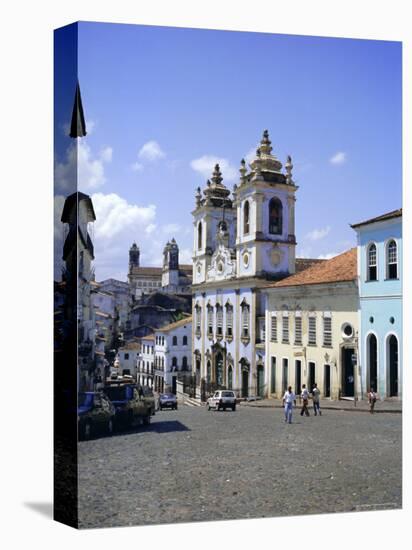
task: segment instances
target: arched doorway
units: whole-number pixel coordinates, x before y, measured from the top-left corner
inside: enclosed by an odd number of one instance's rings
[[[368,335],[367,353],[368,351],[368,384],[369,388],[373,388],[376,392],[378,388],[377,385],[378,381],[377,372],[377,337],[373,334]]]
[[[399,361],[398,356],[399,351],[398,348],[398,341],[396,335],[390,335],[387,343],[388,349],[389,371],[389,397],[397,397],[399,392],[398,375],[398,365]]]
[[[218,352],[216,356],[216,383],[218,387],[223,386],[223,357],[222,353]]]

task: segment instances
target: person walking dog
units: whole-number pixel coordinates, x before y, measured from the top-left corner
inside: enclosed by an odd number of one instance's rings
[[[283,397],[283,403],[285,415],[285,422],[292,423],[292,416],[293,404],[294,404],[296,408],[296,397],[293,391],[291,386],[289,386]]]
[[[320,391],[318,387],[317,388],[317,384],[315,381],[312,391],[313,407],[314,411],[314,415],[317,416],[317,414],[321,415],[322,414],[320,408]]]
[[[301,397],[302,399],[302,405],[301,411],[300,413],[302,417],[304,413],[306,416],[310,416],[308,408],[309,393],[307,389],[305,384],[303,384],[302,387]]]

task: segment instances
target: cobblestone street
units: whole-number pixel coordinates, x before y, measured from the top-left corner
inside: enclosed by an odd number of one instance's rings
[[[321,417],[302,418],[295,409],[292,425],[284,424],[282,410],[241,406],[235,411],[209,412],[203,407],[181,406],[179,410],[157,412],[150,425],[130,432],[79,443],[79,524],[84,528],[215,520],[396,508],[401,507],[401,434],[402,414],[370,415],[344,411],[325,411]]]

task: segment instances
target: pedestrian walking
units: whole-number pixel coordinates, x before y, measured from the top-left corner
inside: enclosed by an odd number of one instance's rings
[[[321,415],[322,414],[320,408],[320,391],[318,387],[317,388],[317,384],[315,381],[312,391],[312,397],[313,403],[314,415],[317,416],[317,414]]]
[[[309,393],[307,389],[305,384],[303,384],[302,387],[301,397],[302,401],[302,406],[301,411],[300,413],[302,417],[304,413],[306,416],[310,416],[308,408]]]
[[[371,414],[375,413],[374,412],[374,409],[377,398],[377,396],[375,392],[373,387],[371,387],[368,394],[369,408]]]
[[[293,391],[291,386],[289,386],[283,397],[283,402],[285,417],[285,422],[292,423],[292,416],[293,404],[294,404],[296,408],[296,397]]]

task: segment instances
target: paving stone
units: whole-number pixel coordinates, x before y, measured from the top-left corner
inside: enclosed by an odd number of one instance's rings
[[[320,417],[303,418],[295,413],[292,425],[284,424],[282,410],[254,407],[239,407],[237,411],[208,411],[203,407],[182,407],[177,411],[164,411],[156,413],[151,425],[126,434],[118,434],[79,443],[79,527],[86,528],[265,517],[333,512],[378,510],[400,508],[402,500],[401,479],[401,430],[402,418],[401,414],[361,415],[330,410]]]

